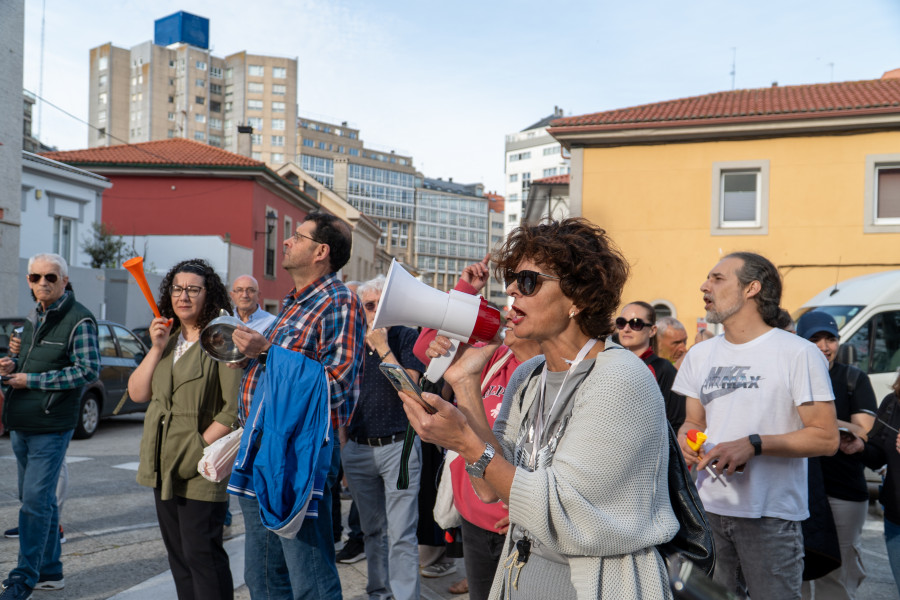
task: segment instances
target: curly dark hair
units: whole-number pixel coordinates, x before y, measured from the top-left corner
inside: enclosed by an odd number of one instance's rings
[[[771,327],[780,328],[786,325],[781,315],[780,301],[782,294],[782,280],[780,274],[774,264],[766,258],[758,254],[749,252],[733,252],[724,258],[737,258],[742,260],[743,264],[736,274],[742,289],[754,281],[758,281],[760,285],[760,292],[753,298],[756,303],[758,311],[764,322]]]
[[[522,225],[511,233],[504,244],[494,255],[496,277],[502,281],[507,270],[515,271],[522,260],[530,260],[559,277],[561,291],[580,309],[575,320],[584,333],[593,337],[604,337],[614,330],[613,317],[620,303],[621,293],[629,274],[629,267],[622,253],[602,228],[582,218],[569,218],[561,221],[546,220],[538,225]]]
[[[201,259],[192,259],[178,262],[164,277],[159,288],[159,310],[164,317],[174,319],[173,329],[181,325],[179,318],[175,315],[169,290],[176,274],[181,273],[190,273],[203,277],[206,294],[202,311],[197,324],[201,330],[210,322],[220,315],[220,311],[224,309],[229,315],[233,315],[230,299],[227,291],[221,279],[211,266],[205,261]]]
[[[319,211],[314,211],[307,215],[303,222],[312,221],[316,223],[316,229],[312,237],[316,242],[327,245],[329,249],[330,272],[338,272],[350,260],[352,245],[352,232],[346,223],[333,215]]]

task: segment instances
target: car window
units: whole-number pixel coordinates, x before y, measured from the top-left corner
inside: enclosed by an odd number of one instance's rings
[[[117,353],[114,339],[113,338],[108,326],[103,324],[98,325],[99,333],[99,350],[101,356],[116,357]]]
[[[853,346],[856,352],[856,359],[855,366],[868,373],[883,373],[896,371],[900,366],[900,311],[887,311],[874,316],[847,340],[847,344]]]
[[[136,356],[145,354],[146,352],[138,338],[125,328],[113,325],[113,328],[118,339],[122,357],[127,358],[135,358]]]

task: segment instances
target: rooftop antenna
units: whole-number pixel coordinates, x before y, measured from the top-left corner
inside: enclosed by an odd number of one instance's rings
[[[44,60],[45,34],[45,18],[46,0],[42,0],[42,11],[41,28],[40,49],[39,72],[38,101],[37,112],[37,139],[42,140],[42,128],[41,130],[42,118],[43,90]]]
[[[732,68],[730,72],[731,77],[732,81],[732,90],[736,89],[735,88],[736,64],[736,47],[732,47],[732,51],[733,55],[732,60]]]
[[[829,62],[828,65],[830,69],[830,82],[834,82],[834,62]]]

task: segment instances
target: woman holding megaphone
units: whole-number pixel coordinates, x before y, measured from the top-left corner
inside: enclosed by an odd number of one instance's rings
[[[481,373],[498,344],[462,350],[443,377],[453,386],[459,409],[430,393],[426,398],[439,412],[429,415],[411,396],[401,395],[410,421],[422,439],[454,450],[462,456],[475,491],[484,502],[502,501],[509,506],[510,527],[489,597],[498,599],[671,598],[665,562],[655,547],[670,540],[680,527],[668,499],[668,428],[659,387],[641,360],[629,351],[607,340],[628,274],[627,262],[603,230],[581,218],[519,227],[494,256],[495,270],[505,278],[508,293],[514,300],[509,317],[515,337],[536,341],[544,354],[522,363],[510,380],[494,428],[489,427],[481,400]]]
[[[158,519],[179,599],[210,598],[233,599],[233,585],[228,556],[223,547],[223,528],[227,504],[226,481],[216,483],[206,480],[199,474],[197,466],[205,447],[230,432],[237,420],[237,394],[242,372],[219,363],[203,352],[198,342],[201,330],[223,310],[231,314],[228,294],[221,280],[209,264],[199,258],[180,262],[167,273],[160,286],[159,316],[150,324],[151,349],[129,378],[128,393],[134,402],[150,402],[146,412],[137,479],[139,484],[153,488]]]

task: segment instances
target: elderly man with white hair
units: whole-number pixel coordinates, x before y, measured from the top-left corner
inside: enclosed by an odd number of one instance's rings
[[[275,316],[259,307],[259,283],[252,275],[245,274],[239,276],[233,281],[230,296],[235,307],[237,316],[249,327],[262,334],[275,320]]]
[[[56,254],[38,254],[29,259],[26,280],[36,300],[35,308],[24,325],[19,356],[0,358],[0,372],[4,377],[4,421],[11,434],[11,445],[17,461],[19,493],[22,504],[19,514],[19,546],[18,563],[3,583],[4,590],[0,598],[14,600],[30,598],[33,589],[62,589],[64,585],[56,488],[68,445],[78,421],[82,388],[98,378],[100,367],[97,325],[91,312],[76,301],[73,292],[67,289],[68,279],[66,260]]]
[[[417,538],[419,481],[421,472],[421,447],[417,438],[408,462],[409,484],[406,489],[396,489],[408,419],[395,390],[379,368],[382,362],[401,365],[416,383],[425,367],[413,353],[418,331],[401,326],[373,329],[372,325],[382,294],[385,278],[380,276],[359,286],[358,291],[369,326],[360,380],[358,403],[349,424],[349,440],[342,448],[343,466],[350,490],[359,512],[368,566],[367,594],[370,599],[416,600],[420,597],[419,560]]]

